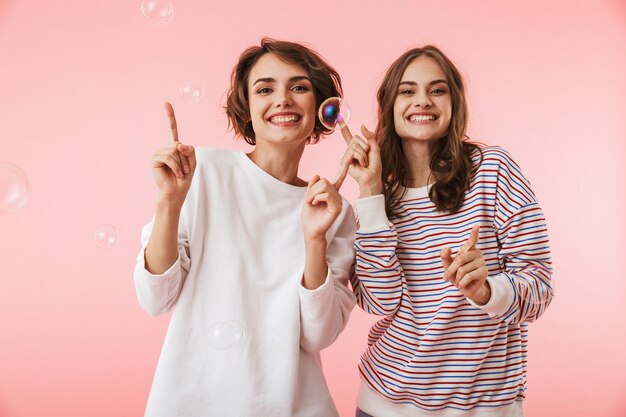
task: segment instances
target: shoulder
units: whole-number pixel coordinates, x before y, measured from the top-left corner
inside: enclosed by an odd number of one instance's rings
[[[217,164],[220,165],[229,165],[233,163],[237,159],[240,152],[233,150],[222,149],[206,147],[195,147],[196,159],[199,165],[205,164],[207,163],[213,165]]]
[[[487,146],[482,148],[483,154],[483,159],[479,169],[481,177],[486,181],[495,183],[496,188],[501,191],[503,196],[506,195],[509,199],[518,201],[522,204],[527,204],[536,201],[530,182],[526,177],[519,166],[508,151],[498,146]]]
[[[477,151],[473,157],[473,158],[476,163],[480,163],[479,170],[488,169],[505,169],[509,168],[519,172],[519,167],[513,158],[510,152],[499,146],[484,146],[479,149],[481,149],[481,155]]]
[[[483,156],[483,159],[487,159],[500,162],[507,163],[514,162],[511,153],[505,149],[499,146],[485,146],[481,148]]]

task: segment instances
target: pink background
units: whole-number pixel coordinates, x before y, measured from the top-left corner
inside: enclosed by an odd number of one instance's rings
[[[265,35],[312,44],[342,73],[346,96],[353,109],[352,127],[375,125],[375,90],[387,66],[408,47],[431,43],[438,45],[458,64],[467,79],[473,138],[508,148],[530,179],[548,219],[558,295],[547,313],[531,327],[526,416],[626,416],[626,288],[623,263],[625,254],[626,70],[626,6],[623,1],[391,1],[351,0],[302,3],[294,1],[240,2],[176,0],[173,20],[163,27],[149,23],[140,12],[141,0],[74,0],[47,2],[0,0],[0,160],[18,165],[27,173],[31,186],[29,202],[16,213],[0,213],[0,417],[63,416],[142,416],[169,317],[152,318],[139,309],[131,277],[142,225],[151,218],[156,194],[148,161],[152,153],[169,141],[162,101],[171,100],[177,112],[182,141],[197,145],[248,149],[231,138],[222,109],[231,69],[241,51]],[[356,365],[373,318],[356,309],[349,325],[337,343],[324,352],[324,367],[341,416],[352,416],[358,382]],[[301,175],[334,175],[345,143],[336,134],[305,152]],[[103,223],[115,224],[120,233],[119,245],[107,252],[93,244],[93,231]],[[206,96],[197,105],[182,101],[177,91],[185,80],[196,80],[205,87]],[[342,189],[352,202],[358,193],[351,180]]]

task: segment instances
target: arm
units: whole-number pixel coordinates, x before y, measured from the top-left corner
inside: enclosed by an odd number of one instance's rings
[[[182,208],[180,204],[174,203],[166,200],[162,200],[157,203],[157,207],[152,230],[149,240],[145,249],[145,269],[152,274],[158,275],[162,274],[171,267],[178,257],[177,239],[177,235],[179,227],[179,219]]]
[[[392,315],[399,307],[403,290],[406,286],[405,277],[396,256],[397,234],[386,217],[382,181],[382,165],[379,145],[375,135],[364,126],[361,126],[361,131],[366,140],[357,135],[353,136],[347,125],[343,124],[340,129],[348,146],[341,164],[349,164],[348,174],[359,184],[360,198],[356,203],[360,226],[356,236],[355,248],[356,252],[356,273],[351,277],[352,287],[361,308],[370,313],[387,316]]]
[[[154,220],[144,228],[142,235],[142,248],[138,257],[134,275],[137,294],[140,304],[149,314],[156,315],[169,311],[178,297],[184,278],[190,267],[188,238],[184,233],[179,236],[179,220],[183,204],[189,190],[196,166],[195,149],[191,146],[182,144],[178,139],[178,129],[172,105],[166,102],[165,107],[171,130],[172,144],[156,152],[151,159],[154,178],[160,193]]]
[[[544,217],[537,203],[531,203],[516,210],[507,221],[498,228],[497,235],[500,244],[499,261],[502,269],[501,273],[488,278],[492,294],[491,300],[482,308],[494,318],[511,323],[532,322],[541,316],[551,302],[554,294],[551,279],[552,269],[547,230]]]
[[[397,233],[387,218],[385,211],[384,196],[381,194],[357,200],[356,204],[360,226],[357,232],[355,244],[356,256],[356,265],[355,274],[352,278],[352,286],[359,306],[369,313],[387,316],[392,315],[399,308],[403,292],[406,288],[406,280],[401,266],[396,257]]]
[[[154,316],[166,313],[175,305],[188,272],[191,266],[191,261],[189,253],[189,243],[185,231],[175,231],[173,238],[175,253],[174,259],[163,272],[151,272],[147,266],[149,240],[156,243],[155,232],[157,221],[156,215],[154,220],[142,229],[142,248],[139,253],[134,273],[134,280],[137,297],[141,306],[145,311]],[[175,222],[178,223],[178,217]]]
[[[487,277],[492,294],[486,305],[479,306],[493,318],[511,323],[532,322],[542,315],[551,302],[554,294],[551,280],[552,268],[547,229],[545,219],[528,182],[519,168],[506,152],[498,156],[499,161],[493,223],[499,245],[498,257],[501,273]]]
[[[328,245],[310,244],[305,243],[306,250],[305,271],[299,293],[300,301],[300,310],[301,332],[300,344],[302,348],[310,352],[317,352],[327,347],[334,342],[346,325],[351,311],[355,304],[355,299],[348,286],[348,280],[354,264],[354,254],[353,245],[356,226],[352,209],[347,202],[343,200],[340,213],[329,230],[325,235],[330,241]],[[308,234],[305,232],[305,242]]]

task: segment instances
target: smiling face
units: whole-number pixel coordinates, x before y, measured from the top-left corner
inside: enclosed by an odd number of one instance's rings
[[[275,143],[295,143],[302,142],[311,136],[316,122],[316,100],[311,81],[306,71],[298,65],[285,62],[272,53],[266,53],[252,66],[248,79],[249,112],[257,144],[260,140]]]
[[[394,103],[394,122],[396,133],[404,140],[419,140],[433,143],[446,135],[450,126],[452,107],[452,101],[449,86],[444,72],[435,59],[422,55],[412,60],[403,73]]]

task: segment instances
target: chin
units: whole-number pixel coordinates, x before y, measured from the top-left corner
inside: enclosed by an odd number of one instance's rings
[[[306,141],[307,137],[303,138],[300,135],[296,136],[288,135],[283,136],[275,137],[267,141],[276,144],[292,144],[301,142]]]

